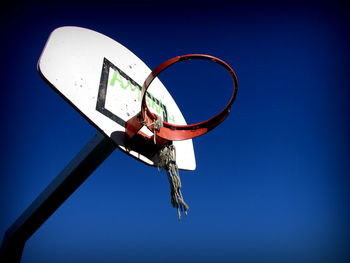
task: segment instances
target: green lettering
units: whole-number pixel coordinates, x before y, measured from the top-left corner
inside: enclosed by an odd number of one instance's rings
[[[118,70],[114,70],[112,77],[109,82],[110,87],[111,86],[115,86],[116,81],[118,82],[120,87],[125,90],[129,87],[132,92],[137,92],[137,101],[140,102],[141,100],[141,88],[137,85],[135,85],[131,82],[132,81],[121,76],[120,72]],[[146,96],[146,104],[154,111],[159,115],[161,115],[161,113],[166,120],[167,117],[169,122],[175,123],[175,117],[174,115],[170,115],[167,110],[166,107],[161,100],[158,100],[149,93],[147,93]]]
[[[150,99],[147,95],[146,98],[146,103],[149,108],[150,106],[151,102],[150,104]]]
[[[114,71],[112,78],[110,81],[109,85],[112,86],[116,85],[115,84],[115,82],[116,80],[120,81],[120,73],[118,71]]]
[[[160,105],[156,104],[156,111],[158,115],[160,115],[161,109]]]
[[[141,91],[139,88],[137,91],[138,95],[137,93],[137,99],[139,103],[141,100]]]
[[[151,106],[153,110],[157,107],[156,106],[155,100],[156,99],[152,98],[152,102]]]
[[[134,91],[139,87],[130,83],[131,91]]]
[[[127,89],[127,88],[129,85],[130,81],[127,81],[125,85],[123,80],[126,80],[123,78],[121,78],[119,82],[121,87],[121,88],[126,89]]]
[[[175,119],[174,115],[171,115],[171,118],[169,115],[169,123],[170,121],[174,123],[175,123]]]

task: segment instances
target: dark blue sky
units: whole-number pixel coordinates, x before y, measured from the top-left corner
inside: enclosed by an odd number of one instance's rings
[[[59,26],[72,25],[90,28],[117,40],[136,54],[151,68],[174,56],[190,53],[202,53],[214,55],[228,62],[237,72],[240,88],[230,116],[220,127],[194,141],[197,160],[197,171],[182,173],[183,193],[190,206],[189,216],[179,223],[174,209],[170,206],[167,180],[165,174],[143,164],[116,150],[38,231],[26,244],[22,262],[265,262],[349,262],[349,170],[349,109],[349,10],[338,1],[324,2],[221,2],[201,3],[178,1],[173,3],[100,1],[93,3],[81,2],[63,2],[12,4],[1,11],[2,42],[1,129],[2,142],[0,188],[0,231],[1,235],[97,131],[46,84],[36,71],[36,64],[50,32]],[[187,120],[192,123],[208,118],[227,102],[230,93],[229,78],[212,64],[188,63],[175,66],[159,76],[179,104]]]

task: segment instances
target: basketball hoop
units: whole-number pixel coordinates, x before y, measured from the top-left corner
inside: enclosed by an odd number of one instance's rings
[[[230,109],[235,99],[238,89],[238,82],[237,77],[234,71],[227,63],[220,59],[213,56],[201,54],[190,54],[188,55],[178,56],[162,63],[149,74],[142,87],[141,94],[142,100],[140,113],[129,120],[126,125],[126,134],[130,140],[143,126],[147,126],[149,130],[161,138],[168,141],[185,140],[197,137],[204,134],[218,126],[229,115]],[[172,124],[164,121],[162,127],[158,129],[155,129],[156,125],[152,125],[157,120],[157,116],[149,110],[146,101],[146,92],[153,80],[163,71],[170,66],[178,62],[191,60],[192,59],[203,59],[215,62],[224,67],[230,74],[233,80],[233,89],[230,100],[221,112],[209,119],[195,124],[183,125]]]
[[[136,134],[140,135],[147,141],[153,140],[158,150],[158,157],[159,159],[158,166],[166,170],[171,188],[171,203],[178,211],[178,216],[181,220],[181,212],[185,212],[187,216],[188,205],[184,202],[181,191],[181,183],[176,163],[175,147],[171,144],[174,141],[186,140],[194,138],[204,134],[213,129],[226,119],[230,112],[230,109],[236,97],[238,89],[238,82],[237,77],[234,71],[227,63],[220,59],[213,56],[201,54],[191,54],[174,57],[162,63],[151,72],[145,80],[141,90],[141,95],[142,99],[140,112],[126,122],[126,141],[131,141]],[[151,112],[147,105],[146,100],[147,90],[154,79],[163,71],[172,65],[181,61],[187,61],[192,59],[201,59],[213,61],[223,67],[229,72],[233,82],[233,90],[228,103],[218,114],[207,120],[195,124],[183,125],[173,124],[162,120],[161,117]],[[139,130],[145,125],[153,134],[153,136],[149,136]]]

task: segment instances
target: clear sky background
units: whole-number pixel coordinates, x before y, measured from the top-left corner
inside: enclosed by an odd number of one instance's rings
[[[151,68],[174,56],[190,53],[202,53],[214,55],[228,62],[237,72],[240,88],[230,116],[221,126],[206,135],[194,140],[197,162],[197,171],[181,172],[184,198],[190,205],[189,216],[178,222],[176,212],[169,203],[169,188],[165,174],[143,164],[116,150],[26,243],[22,262],[131,262],[349,262],[349,162],[350,158],[349,77],[349,9],[339,1],[319,1],[193,2],[189,1],[163,2],[82,1],[38,3],[29,1],[9,5],[1,10],[1,139],[0,210],[0,231],[1,235],[97,131],[42,80],[36,70],[36,64],[49,34],[57,27],[71,25],[89,28],[115,39],[136,54]],[[160,77],[180,106],[189,123],[203,120],[215,113],[227,102],[231,87],[228,76],[219,74],[214,64],[189,63],[175,66]]]

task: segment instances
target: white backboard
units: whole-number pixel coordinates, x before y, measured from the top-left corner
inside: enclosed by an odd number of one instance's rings
[[[43,78],[60,94],[97,128],[112,139],[122,150],[141,161],[150,165],[156,165],[157,160],[153,152],[148,150],[151,146],[140,145],[131,149],[125,150],[125,123],[141,110],[141,86],[151,70],[134,54],[119,43],[99,33],[88,29],[77,27],[61,27],[52,32],[45,46],[38,63],[38,69]],[[159,79],[155,79],[148,90],[147,99],[147,104],[150,110],[159,115],[167,122],[178,124],[187,124],[174,100]],[[172,142],[176,148],[176,156],[179,169],[194,170],[196,165],[192,140]],[[141,132],[151,135],[149,130],[144,127]]]

